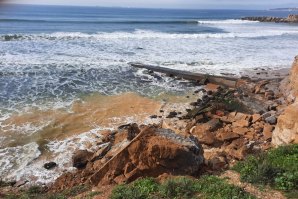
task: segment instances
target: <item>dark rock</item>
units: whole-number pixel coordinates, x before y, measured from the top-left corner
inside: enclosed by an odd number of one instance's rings
[[[190,105],[193,106],[197,106],[199,104],[196,102],[191,102]]]
[[[177,116],[178,115],[177,112],[173,111],[171,112],[170,112],[168,116],[165,118],[173,118]]]
[[[150,118],[152,119],[156,119],[157,117],[157,115],[151,115]]]
[[[72,158],[73,163],[73,167],[74,167],[78,169],[84,169],[87,164],[89,161],[89,160],[93,155],[93,153],[86,150],[77,150],[74,154]]]
[[[267,117],[265,120],[266,122],[272,125],[275,125],[277,122],[277,118],[274,116],[269,116],[271,117]]]
[[[16,187],[19,187],[23,186],[29,182],[28,180],[21,180],[17,182],[13,185]]]
[[[44,164],[44,168],[48,170],[52,169],[58,165],[54,162],[49,162]]]

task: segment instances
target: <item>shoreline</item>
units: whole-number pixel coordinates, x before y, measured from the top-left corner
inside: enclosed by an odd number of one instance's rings
[[[269,113],[275,112],[273,116],[275,120],[284,110],[283,104],[277,105],[275,103],[267,104],[268,97],[280,96],[274,92],[266,95],[266,85],[271,89],[279,89],[282,77],[285,77],[287,73],[285,69],[274,71],[265,71],[261,69],[253,74],[258,76],[258,80],[241,79],[237,89],[231,89],[225,88],[219,85],[207,83],[188,95],[178,97],[181,101],[177,100],[177,96],[172,96],[172,99],[157,108],[155,113],[152,112],[146,116],[152,122],[146,124],[138,123],[141,133],[145,128],[166,129],[170,129],[183,139],[191,135],[195,135],[198,139],[204,150],[205,166],[205,170],[212,173],[227,169],[236,162],[244,158],[247,154],[267,150],[271,148],[272,132],[277,121],[273,121],[268,127],[266,119],[272,117],[272,115],[263,116]],[[126,139],[127,134],[124,134],[117,138],[118,133],[122,132],[118,124],[118,131],[115,125],[115,131],[107,130],[100,131],[97,138],[97,142],[90,140],[94,145],[90,144],[89,147],[79,147],[73,151],[74,155],[78,151],[87,150],[95,154],[104,149],[106,150],[106,143],[107,136],[116,136],[117,144],[112,142],[108,154],[117,159],[117,154],[129,146],[130,141]],[[217,104],[224,101],[218,101],[212,102],[216,96],[225,96],[225,91],[230,91],[232,95],[229,94],[228,100],[240,99],[234,103],[240,103],[242,107],[251,108],[251,112],[244,111],[237,112],[238,108],[231,110]],[[242,103],[246,95],[242,91],[249,92],[256,97],[255,99],[262,100],[270,110],[265,113],[256,113],[254,109],[248,104]],[[49,188],[54,191],[59,191],[61,186],[74,186],[60,183],[70,175],[64,172]],[[33,184],[28,181],[22,180],[15,183],[19,187],[25,187]],[[245,143],[242,138],[249,141],[250,145],[249,148],[244,149]],[[107,158],[106,163],[101,163],[97,166],[97,170],[110,161]],[[211,102],[209,105],[202,101],[206,96]],[[81,170],[73,169],[72,173],[81,175]],[[68,165],[72,165],[71,152],[68,159]],[[80,143],[85,139],[81,140],[71,136],[70,139],[77,139],[76,142]],[[53,159],[46,159],[43,163],[51,163]],[[203,106],[203,112],[198,112],[198,107]],[[51,170],[57,174],[56,170],[60,163]],[[202,128],[210,132],[201,134]],[[254,144],[258,139],[262,139],[262,143]],[[251,127],[247,127],[247,122],[256,126]],[[235,128],[242,133],[241,134],[233,132]],[[217,105],[215,113],[212,107],[214,104]],[[209,137],[213,131],[218,135]],[[51,185],[53,182],[49,181],[45,186]],[[90,169],[87,165],[82,171]],[[265,78],[271,75],[275,78]],[[231,149],[232,145],[238,149]],[[249,128],[254,129],[254,131],[247,130]],[[235,144],[241,140],[242,143]],[[93,146],[98,146],[91,150]],[[271,101],[276,99],[269,98]],[[257,74],[260,71],[264,73]],[[246,73],[252,75],[252,73],[248,72]],[[42,168],[42,164],[38,165]],[[218,127],[219,123],[222,126]],[[220,143],[225,145],[218,145]],[[133,140],[137,139],[136,136]]]

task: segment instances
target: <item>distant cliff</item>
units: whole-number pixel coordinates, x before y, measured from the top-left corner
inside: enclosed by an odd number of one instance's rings
[[[257,21],[263,22],[267,22],[284,23],[298,23],[298,15],[290,15],[286,18],[274,17],[246,17],[242,18],[242,20]]]

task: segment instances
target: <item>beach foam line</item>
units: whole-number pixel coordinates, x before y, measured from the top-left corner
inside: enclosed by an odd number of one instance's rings
[[[85,39],[96,40],[107,39],[105,40],[112,39],[195,39],[218,38],[249,38],[268,37],[272,36],[293,35],[298,35],[298,30],[266,30],[258,32],[248,32],[232,33],[234,32],[226,33],[218,33],[186,34],[182,33],[180,34],[174,33],[170,33],[158,32],[141,30],[137,30],[133,32],[112,32],[114,33],[99,32],[95,34],[90,34],[78,32],[59,32],[48,34],[14,34],[0,35],[0,41],[11,41],[34,40],[72,40]]]

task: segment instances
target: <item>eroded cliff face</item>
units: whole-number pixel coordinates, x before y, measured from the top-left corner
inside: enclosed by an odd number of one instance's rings
[[[294,143],[298,143],[298,56],[296,56],[291,71],[290,75],[287,81],[288,81],[286,85],[280,88],[284,90],[284,94],[288,102],[291,103],[285,110],[283,114],[278,118],[278,122],[275,129],[273,133],[272,142],[272,144],[276,146],[289,144]]]

